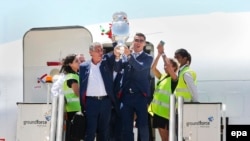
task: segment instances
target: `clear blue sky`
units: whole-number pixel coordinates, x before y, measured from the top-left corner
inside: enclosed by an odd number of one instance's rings
[[[75,25],[86,25],[112,21],[111,15],[117,11],[125,11],[128,15],[129,19],[154,17],[169,16],[187,15],[204,14],[216,12],[250,12],[250,0],[155,0],[151,1],[147,0],[76,0],[0,0],[0,44],[22,38],[26,31],[34,27],[60,26]]]

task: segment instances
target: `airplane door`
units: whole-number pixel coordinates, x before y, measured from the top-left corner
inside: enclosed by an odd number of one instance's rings
[[[61,66],[57,64],[61,61],[62,57],[63,58],[69,54],[74,53],[83,53],[86,59],[90,58],[88,51],[89,44],[91,43],[93,39],[91,34],[89,30],[81,26],[69,26],[65,27],[60,27],[38,28],[33,28],[27,31],[23,38],[23,70],[24,68],[23,75],[24,86],[23,99],[23,103],[46,103],[47,99],[48,88],[45,82],[46,75],[51,75],[58,74]]]

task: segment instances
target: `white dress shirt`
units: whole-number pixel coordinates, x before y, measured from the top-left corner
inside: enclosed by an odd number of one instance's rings
[[[104,82],[102,77],[101,74],[99,67],[100,67],[100,63],[96,64],[96,65],[91,62],[89,78],[88,79],[88,83],[86,96],[106,96],[107,94],[105,88]]]

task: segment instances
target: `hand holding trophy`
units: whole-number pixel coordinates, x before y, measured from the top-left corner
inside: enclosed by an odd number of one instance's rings
[[[115,12],[112,17],[113,17],[112,25],[111,29],[113,34],[114,39],[117,43],[116,47],[114,48],[119,48],[119,51],[121,55],[125,53],[124,52],[126,46],[125,42],[126,42],[129,36],[129,24],[127,18],[127,14],[124,12]]]

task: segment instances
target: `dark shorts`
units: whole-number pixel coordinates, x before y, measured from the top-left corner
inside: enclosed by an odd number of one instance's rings
[[[167,119],[162,117],[155,114],[154,113],[153,120],[153,128],[160,128],[169,129],[169,120]]]

